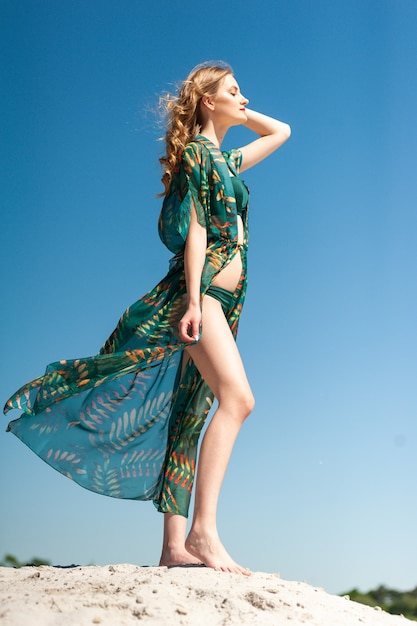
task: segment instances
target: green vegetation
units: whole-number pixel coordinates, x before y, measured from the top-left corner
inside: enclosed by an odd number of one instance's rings
[[[390,613],[396,615],[402,615],[408,619],[417,621],[417,586],[414,590],[402,592],[387,588],[381,585],[376,589],[363,594],[356,589],[340,595],[348,595],[351,600],[370,606],[378,606]]]
[[[44,559],[41,559],[37,557],[33,557],[30,561],[26,562],[22,562],[18,560],[15,556],[10,554],[6,554],[0,562],[0,566],[7,567],[13,567],[18,568],[26,566],[33,566],[50,565],[50,562]]]

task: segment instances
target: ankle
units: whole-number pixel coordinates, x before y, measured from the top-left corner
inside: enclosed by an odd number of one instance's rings
[[[194,518],[191,526],[189,534],[208,535],[217,535],[217,527],[216,514],[201,514],[201,515],[197,513]]]
[[[219,536],[217,530],[216,526],[203,524],[197,524],[192,526],[186,540],[186,545],[190,540],[192,541],[196,539],[199,540],[207,540],[211,541],[213,540],[217,540]]]
[[[173,552],[174,551],[183,550],[184,548],[185,543],[185,539],[181,540],[173,539],[169,539],[163,543],[163,550],[165,551],[169,551]]]

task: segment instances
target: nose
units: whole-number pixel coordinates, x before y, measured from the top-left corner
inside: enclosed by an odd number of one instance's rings
[[[243,105],[247,105],[249,103],[249,99],[247,99],[242,93],[241,95],[241,101]]]

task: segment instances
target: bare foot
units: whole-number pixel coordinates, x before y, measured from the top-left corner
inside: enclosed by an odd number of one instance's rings
[[[193,555],[184,548],[179,548],[171,549],[167,547],[163,549],[160,560],[159,566],[165,566],[169,567],[183,565],[203,565],[202,561]]]
[[[186,549],[208,567],[221,571],[242,574],[248,576],[250,575],[250,571],[234,562],[220,541],[218,535],[207,535],[199,534],[195,531],[191,530],[185,543]]]

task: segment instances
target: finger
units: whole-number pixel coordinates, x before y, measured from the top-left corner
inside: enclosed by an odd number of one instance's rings
[[[192,330],[191,334],[192,340],[197,341],[199,340],[200,332],[200,324],[196,322],[195,321],[192,325]]]
[[[185,342],[189,343],[193,341],[193,339],[190,335],[188,331],[191,327],[189,323],[184,321],[180,321],[178,325],[180,339]]]

